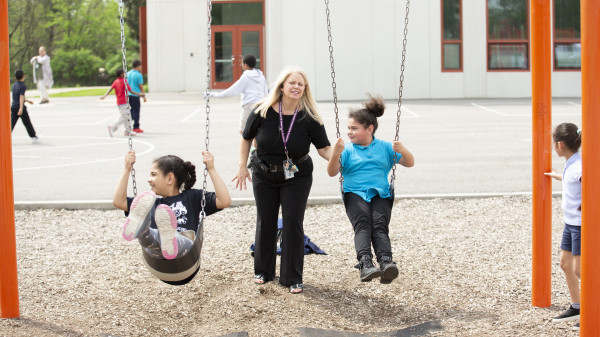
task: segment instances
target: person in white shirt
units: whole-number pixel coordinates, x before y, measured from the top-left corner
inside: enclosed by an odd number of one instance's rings
[[[563,219],[565,224],[561,246],[560,266],[565,274],[571,300],[571,304],[565,312],[554,318],[552,322],[561,322],[579,319],[580,307],[580,290],[579,286],[580,278],[581,244],[581,192],[582,162],[579,150],[581,143],[581,131],[574,123],[561,123],[554,130],[553,137],[554,149],[557,155],[566,159],[564,171],[562,175],[554,171],[545,174],[555,179],[562,181],[562,199]],[[578,330],[580,324],[576,324],[574,329]]]
[[[256,58],[252,55],[249,54],[244,56],[242,64],[243,73],[239,80],[237,81],[226,90],[219,92],[211,92],[209,97],[227,97],[236,96],[241,94],[241,99],[242,111],[239,130],[240,134],[243,132],[249,115],[252,111],[255,105],[266,97],[268,90],[266,79],[260,69],[256,69]]]
[[[44,46],[40,46],[39,49],[39,55],[31,57],[30,63],[33,64],[34,72],[33,81],[37,84],[37,88],[40,92],[41,98],[40,104],[44,104],[49,102],[48,92],[51,88],[53,84],[53,77],[52,70],[50,64],[50,57],[46,54],[46,50]]]

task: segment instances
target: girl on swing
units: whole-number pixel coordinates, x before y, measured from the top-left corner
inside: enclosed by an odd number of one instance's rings
[[[194,234],[200,222],[200,214],[203,191],[192,187],[196,181],[195,166],[190,162],[173,155],[163,156],[153,161],[148,180],[151,190],[142,193],[134,198],[127,197],[127,190],[128,178],[136,159],[135,152],[131,150],[125,155],[125,167],[121,177],[118,182],[113,199],[113,206],[125,211],[128,216],[122,230],[123,237],[129,241],[135,239],[145,248],[147,253],[156,258],[173,259],[183,256],[192,248],[194,240]],[[203,151],[203,160],[216,192],[205,192],[205,206],[204,211],[207,216],[228,207],[232,202],[226,186],[214,167],[214,157],[209,151]]]
[[[366,282],[381,276],[380,282],[385,284],[390,283],[398,276],[398,268],[392,258],[392,252],[389,234],[389,225],[393,201],[393,197],[388,180],[388,175],[393,166],[397,163],[405,167],[412,167],[414,163],[414,158],[410,151],[399,141],[389,142],[375,138],[374,134],[378,126],[377,118],[383,115],[385,107],[382,98],[369,96],[369,100],[363,103],[364,108],[350,111],[348,122],[348,133],[351,143],[344,144],[342,138],[338,138],[333,147],[333,152],[327,167],[328,174],[333,177],[338,174],[340,167],[340,157],[343,177],[343,199],[347,214],[355,232],[354,238],[361,281]],[[379,268],[374,267],[372,260],[371,245],[372,244],[379,264]]]

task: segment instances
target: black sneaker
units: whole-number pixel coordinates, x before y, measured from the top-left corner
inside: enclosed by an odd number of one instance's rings
[[[393,262],[391,256],[382,256],[380,262],[379,260],[380,267],[382,274],[380,282],[384,284],[388,284],[392,282],[398,276],[399,272],[398,268],[395,262]]]
[[[565,312],[558,316],[553,318],[552,322],[562,322],[574,320],[579,319],[580,315],[580,310],[574,308],[570,305],[568,309]]]
[[[371,256],[363,255],[359,261],[360,277],[362,282],[369,282],[373,279],[381,276],[381,270],[373,265]]]
[[[572,329],[572,330],[579,331],[580,329],[580,323],[578,323],[574,325]]]

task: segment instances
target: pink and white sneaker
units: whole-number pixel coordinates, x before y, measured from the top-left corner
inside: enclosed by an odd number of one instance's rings
[[[146,191],[135,197],[130,207],[129,214],[122,230],[122,234],[125,240],[130,241],[137,237],[138,233],[145,223],[150,221],[149,213],[151,210],[156,198],[155,192],[150,191]]]
[[[154,213],[156,225],[158,229],[160,237],[160,245],[163,257],[170,260],[176,258],[178,253],[178,245],[176,236],[177,232],[177,218],[169,206],[162,204],[157,206]]]

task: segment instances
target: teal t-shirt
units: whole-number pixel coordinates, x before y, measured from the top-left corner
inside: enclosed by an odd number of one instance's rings
[[[345,192],[352,192],[362,197],[365,201],[370,202],[372,198],[378,195],[382,198],[391,198],[389,186],[388,175],[394,164],[393,161],[394,153],[392,143],[384,141],[374,138],[372,142],[367,146],[362,146],[351,143],[346,143],[345,148],[341,155],[342,172],[344,179],[343,187]],[[400,160],[401,154],[396,152],[396,163]]]
[[[143,83],[143,75],[138,71],[134,69],[127,72],[127,81],[132,90],[139,93],[141,92],[140,87]],[[137,98],[137,95],[130,93],[128,94],[131,96],[136,96]]]

